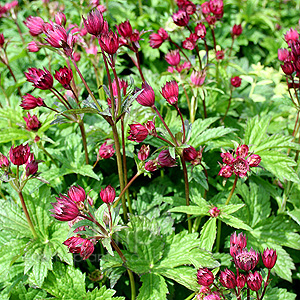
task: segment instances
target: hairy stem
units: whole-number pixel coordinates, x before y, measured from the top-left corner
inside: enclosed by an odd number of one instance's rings
[[[135,282],[133,274],[131,270],[129,269],[127,269],[128,274],[129,276],[131,291],[131,300],[135,300],[136,299],[136,295]]]

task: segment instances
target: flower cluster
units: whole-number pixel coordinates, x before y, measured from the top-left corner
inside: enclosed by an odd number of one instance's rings
[[[223,164],[219,173],[220,176],[227,178],[232,177],[233,173],[237,176],[241,177],[241,178],[246,176],[251,167],[258,167],[261,161],[261,156],[254,154],[249,154],[249,147],[243,144],[238,146],[234,154],[227,152],[220,154],[223,160]]]
[[[239,299],[246,290],[257,292],[263,287],[261,300],[263,298],[264,292],[269,283],[270,270],[275,266],[277,258],[276,250],[266,248],[261,254],[262,261],[264,265],[269,271],[267,279],[263,282],[262,275],[257,271],[253,271],[259,262],[260,254],[251,248],[248,252],[247,247],[247,237],[241,233],[237,234],[235,231],[230,238],[230,253],[236,268],[236,275],[234,272],[227,268],[221,271],[218,278],[207,268],[200,268],[197,272],[197,281],[201,286],[201,288],[197,299],[215,299],[219,300],[224,297],[224,290],[218,287],[217,280],[225,288],[232,291],[237,297]],[[218,289],[213,292],[213,285]]]

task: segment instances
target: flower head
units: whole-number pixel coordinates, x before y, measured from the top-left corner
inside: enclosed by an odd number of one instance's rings
[[[236,286],[236,281],[235,274],[230,270],[226,268],[224,271],[221,271],[219,279],[220,279],[220,283],[225,287],[229,289],[234,289]]]
[[[70,90],[71,90],[71,88],[70,83],[73,78],[73,74],[72,70],[66,67],[66,66],[62,68],[61,68],[55,72],[54,77],[65,89]]]
[[[199,23],[195,28],[195,34],[199,37],[197,38],[201,38],[203,39],[206,35],[206,28],[204,24],[203,23]]]
[[[160,28],[157,33],[152,33],[149,37],[149,42],[151,47],[155,49],[155,48],[159,48],[165,40],[167,40],[169,36],[165,29],[161,28]]]
[[[175,66],[179,65],[181,57],[180,56],[179,51],[177,48],[176,50],[172,50],[168,53],[165,55],[165,59],[170,65]]]
[[[283,48],[279,48],[281,49],[278,49],[278,58],[279,60],[284,62],[285,61],[289,59],[290,58],[290,54],[291,54],[288,49]]]
[[[24,121],[25,119],[26,125],[26,129],[29,131],[37,131],[41,126],[41,124],[36,115],[31,116],[29,112],[27,113],[27,117],[23,117]]]
[[[34,87],[44,90],[51,89],[53,86],[53,78],[51,74],[48,70],[44,68],[44,70],[40,69],[33,68],[29,68],[27,74],[26,72],[24,73],[26,77],[29,82],[33,83]]]
[[[287,42],[289,46],[294,42],[298,41],[299,39],[299,33],[297,31],[292,28],[290,28],[286,33],[284,36],[285,37],[285,41]]]
[[[132,141],[138,142],[139,143],[145,140],[149,133],[148,129],[146,127],[139,123],[135,123],[137,124],[130,124],[129,127],[130,127],[128,139]]]
[[[281,65],[282,71],[287,75],[291,75],[295,70],[294,64],[293,63],[289,61],[285,61],[283,65]]]
[[[176,159],[172,158],[168,149],[167,149],[160,152],[158,158],[158,164],[162,167],[173,167],[177,166]]]
[[[106,140],[100,147],[99,151],[98,152],[97,158],[98,160],[102,159],[106,159],[110,158],[114,155],[115,151],[114,147],[113,149],[113,145],[110,141],[112,140]]]
[[[218,217],[220,213],[220,209],[219,209],[215,206],[213,207],[209,210],[209,215],[213,218],[214,218]]]
[[[65,241],[63,244],[67,246],[69,248],[69,252],[72,253],[78,253],[84,259],[82,260],[88,259],[93,252],[94,252],[94,244],[90,240],[79,237],[77,237],[73,236]]]
[[[190,78],[193,85],[196,86],[202,86],[205,80],[206,75],[206,71],[204,69],[199,72],[200,71],[195,71],[195,70],[193,71]]]
[[[86,194],[84,189],[82,187],[78,186],[71,186],[68,192],[68,197],[76,203],[80,202],[84,202],[86,198]]]
[[[32,41],[28,43],[27,48],[29,52],[38,52],[40,49],[40,44],[36,43],[38,42]]]
[[[68,197],[61,194],[60,193],[60,197],[56,197],[57,202],[53,203],[51,203],[53,207],[53,209],[49,210],[55,214],[50,215],[52,216],[58,220],[63,221],[70,221],[74,219],[79,216],[79,210],[77,205],[73,200]]]
[[[181,26],[183,27],[187,25],[188,23],[190,18],[188,13],[187,12],[183,10],[180,10],[176,12],[172,15],[172,18],[174,22],[177,26]]]
[[[5,168],[9,167],[10,163],[7,157],[5,156],[1,153],[0,154],[0,168],[3,169],[1,168]]]
[[[147,170],[149,172],[153,172],[157,170],[158,163],[157,160],[149,160],[149,161],[145,163],[145,170]]]
[[[94,9],[96,10],[90,12],[87,17],[87,19],[83,18],[84,25],[88,33],[89,33],[97,37],[98,37],[103,33],[104,27],[104,20],[102,14],[98,9]]]
[[[33,154],[30,155],[33,157],[29,157],[29,158],[26,164],[26,176],[28,177],[32,175],[35,175],[37,173],[38,169],[38,164],[40,161],[35,160]]]
[[[22,97],[23,99],[21,105],[20,105],[23,109],[28,110],[35,108],[39,106],[44,106],[44,102],[42,98],[37,98],[31,95],[31,94],[27,94]]]
[[[277,259],[277,255],[276,250],[270,249],[268,249],[268,248],[264,250],[261,257],[262,257],[262,259],[263,263],[266,268],[271,269],[273,268],[275,264]]]
[[[138,153],[138,159],[142,161],[144,161],[148,158],[150,151],[150,146],[148,145],[143,144]]]
[[[167,82],[166,83],[162,88],[161,95],[166,99],[169,104],[173,105],[177,104],[178,101],[179,89],[177,82],[174,79],[173,81]]]
[[[183,156],[184,160],[190,162],[194,160],[194,158],[195,160],[198,154],[195,148],[191,146],[188,147],[183,149]]]
[[[154,105],[155,101],[155,95],[153,90],[151,86],[147,83],[143,83],[142,86],[143,91],[138,95],[136,99],[138,103],[144,106],[151,107]]]
[[[234,87],[240,87],[242,79],[238,76],[234,76],[236,77],[232,77],[231,80],[231,85]]]
[[[129,21],[129,20],[124,21],[126,22],[120,23],[120,24],[116,26],[119,34],[124,38],[127,38],[131,36],[133,32],[132,27]]]
[[[72,34],[68,34],[65,28],[59,25],[55,24],[51,26],[53,27],[52,28],[50,27],[46,29],[44,29],[44,32],[47,37],[45,40],[53,47],[56,48],[63,48],[64,51],[67,56],[71,56],[72,52],[73,44],[74,40]]]
[[[29,29],[29,33],[33,36],[37,36],[42,33],[43,33],[43,30],[44,20],[40,17],[29,16],[24,22],[25,26]]]
[[[116,53],[119,47],[119,38],[117,34],[111,31],[108,31],[110,32],[101,35],[99,40],[99,44],[102,50],[111,55]]]
[[[241,35],[243,30],[241,24],[237,25],[235,24],[232,29],[231,31],[231,35],[234,37],[237,37]]]
[[[116,193],[114,188],[110,185],[108,185],[105,189],[101,189],[100,196],[100,197],[104,203],[109,204],[113,202],[116,196]]]
[[[55,23],[61,26],[65,26],[66,22],[66,17],[64,13],[63,12],[59,12],[55,14]]]
[[[24,147],[22,144],[14,148],[13,145],[11,148],[9,152],[10,161],[15,165],[22,165],[26,163],[27,162],[30,155],[30,148],[28,144],[27,143]]]
[[[250,289],[257,292],[261,287],[262,283],[262,277],[260,273],[256,271],[254,273],[250,272],[247,277],[247,284]]]
[[[197,272],[197,278],[198,284],[206,286],[210,286],[214,281],[214,276],[212,272],[207,268],[199,268]]]
[[[255,251],[251,248],[249,251],[245,248],[244,248],[235,255],[234,256],[234,262],[235,264],[238,268],[247,272],[254,269],[257,264],[258,264],[259,260],[259,253]]]
[[[246,248],[247,244],[247,239],[245,234],[244,236],[242,232],[237,235],[237,234],[235,231],[230,237],[230,255],[233,256],[239,251],[245,248]]]

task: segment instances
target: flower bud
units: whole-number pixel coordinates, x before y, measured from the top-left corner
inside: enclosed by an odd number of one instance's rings
[[[258,264],[259,260],[259,253],[254,251],[252,248],[249,251],[245,248],[240,251],[234,256],[234,262],[237,267],[247,272],[254,269],[257,264]]]
[[[231,177],[233,173],[233,170],[231,166],[227,165],[224,166],[223,165],[221,169],[218,174],[218,175],[222,177],[227,178]]]
[[[230,270],[226,268],[225,270],[220,272],[220,274],[219,279],[221,284],[225,287],[229,289],[234,289],[236,286],[236,281],[235,274]]]
[[[48,70],[44,68],[44,70],[35,68],[29,68],[27,74],[25,71],[24,73],[26,77],[29,82],[33,83],[34,87],[44,90],[47,90],[52,88],[53,86],[53,78],[51,74]]]
[[[234,87],[240,87],[242,80],[239,76],[234,76],[236,77],[232,77],[231,80],[231,85]]]
[[[265,249],[262,255],[262,259],[263,263],[266,268],[271,269],[273,268],[276,262],[277,258],[276,250],[270,249],[266,248],[268,249]]]
[[[116,33],[115,33],[111,31],[106,34],[102,34],[100,37],[99,42],[101,49],[107,53],[112,55],[116,53],[119,47],[119,38]]]
[[[282,70],[286,75],[290,75],[295,71],[293,63],[289,62],[290,61],[285,61],[283,65],[281,65]]]
[[[179,51],[177,48],[176,50],[172,50],[165,55],[165,59],[170,65],[175,66],[179,65],[181,57],[180,56]]]
[[[108,185],[105,189],[101,189],[100,196],[100,197],[104,203],[109,204],[109,203],[113,203],[114,199],[115,199],[116,195],[115,189],[110,185]]]
[[[143,91],[137,96],[137,102],[143,106],[151,107],[154,105],[155,101],[155,95],[153,90],[151,86],[147,83],[143,83],[142,86]]]
[[[3,169],[1,168],[5,168],[9,167],[10,163],[7,157],[5,156],[1,153],[0,154],[0,168]]]
[[[30,131],[34,131],[34,132],[38,130],[41,126],[41,124],[36,115],[31,116],[29,112],[27,113],[27,117],[23,117],[24,121],[25,119],[26,125],[26,130]]]
[[[72,201],[73,200],[75,203],[80,202],[84,202],[86,198],[86,194],[84,189],[82,187],[78,186],[71,186],[68,192],[68,195]]]
[[[103,159],[107,159],[112,157],[114,155],[115,151],[112,144],[109,142],[112,140],[106,140],[100,147],[99,152],[98,150],[97,160]]]
[[[176,160],[173,158],[172,158],[168,149],[167,149],[160,152],[158,158],[158,162],[161,167],[173,167],[177,166]]]
[[[237,286],[238,288],[242,288],[244,287],[246,283],[246,279],[245,275],[240,273],[236,280]]]
[[[235,24],[232,29],[231,34],[233,37],[237,37],[241,35],[243,30],[241,24],[237,25]]]
[[[62,12],[58,12],[57,14],[56,12],[55,19],[56,24],[60,25],[61,26],[65,26],[66,22],[66,17],[64,13]]]
[[[174,22],[177,26],[181,26],[183,27],[187,25],[189,21],[190,18],[188,13],[186,11],[180,10],[176,12],[172,15],[172,18]]]
[[[52,216],[58,220],[63,221],[70,221],[74,219],[79,216],[79,210],[75,202],[69,198],[61,194],[60,193],[60,198],[56,196],[57,202],[53,203],[51,203],[53,207],[53,209],[49,210],[55,214],[50,215]]]
[[[43,33],[43,29],[44,21],[43,19],[39,17],[29,16],[24,22],[25,26],[29,29],[29,33],[33,36],[36,36],[42,33]]]
[[[253,273],[250,272],[247,277],[247,284],[250,289],[257,292],[261,287],[262,283],[262,278],[261,274],[256,271]]]
[[[5,42],[4,36],[2,32],[0,35],[0,48],[2,48]]]
[[[128,133],[130,134],[127,138],[132,141],[138,142],[139,143],[145,140],[148,135],[148,130],[142,124],[136,123],[138,124],[131,124],[129,125],[130,129]]]
[[[120,24],[116,26],[119,33],[122,37],[126,38],[131,36],[133,32],[132,27],[129,21],[129,20],[124,21],[126,22],[120,23]]]
[[[285,61],[289,58],[290,54],[289,50],[284,48],[280,48],[279,50],[278,48],[278,58],[279,60],[284,62]]]
[[[169,104],[173,105],[177,104],[178,101],[179,89],[177,82],[174,79],[173,81],[167,82],[166,83],[162,88],[161,95],[166,99]]]
[[[190,146],[188,148],[184,148],[183,151],[183,157],[185,161],[190,162],[196,159],[198,154],[198,153],[194,147]]]
[[[22,97],[23,99],[21,105],[20,105],[23,109],[28,110],[35,108],[39,106],[44,106],[44,102],[42,98],[37,98],[31,95],[31,94],[27,94]]]
[[[145,163],[145,170],[150,171],[148,172],[153,172],[157,170],[157,161],[153,160],[149,160],[149,161]]]
[[[148,158],[150,151],[150,146],[148,145],[143,144],[138,153],[138,159],[142,161],[144,161]]]
[[[13,145],[11,148],[9,152],[10,161],[15,165],[21,165],[25,164],[28,160],[30,153],[30,148],[28,144],[27,143],[24,147],[22,144],[14,148]]]
[[[202,39],[206,36],[206,28],[204,24],[203,23],[199,23],[195,28],[195,32],[198,37]]]
[[[214,281],[214,276],[212,272],[206,268],[199,268],[197,272],[197,278],[198,284],[206,286],[210,286]]]
[[[88,33],[89,33],[97,37],[98,37],[103,33],[104,25],[104,20],[102,14],[97,10],[99,9],[95,9],[95,10],[90,12],[87,17],[87,21],[84,17],[82,17],[83,19],[84,25]]]
[[[29,52],[38,52],[40,49],[40,47],[38,43],[34,41],[32,41],[28,43],[27,48]]]
[[[236,150],[235,154],[240,157],[243,158],[244,158],[248,155],[249,149],[250,148],[246,145],[239,145]]]
[[[66,67],[61,68],[55,72],[54,77],[65,89],[70,90],[71,90],[71,88],[70,84],[73,78],[73,74],[71,69],[70,69],[65,66]]]
[[[204,69],[199,72],[200,71],[195,71],[195,70],[193,71],[190,78],[193,85],[196,86],[202,86],[205,80],[206,75],[206,71]]]
[[[165,40],[167,40],[169,36],[167,32],[162,28],[161,27],[158,31],[158,33],[154,33],[150,34],[149,39],[150,46],[155,49],[155,48],[159,48]]]
[[[261,157],[259,155],[254,154],[250,155],[247,159],[247,161],[250,167],[258,167],[261,161]]]
[[[218,217],[220,213],[220,210],[215,206],[213,207],[209,210],[209,212],[210,216],[214,218]]]

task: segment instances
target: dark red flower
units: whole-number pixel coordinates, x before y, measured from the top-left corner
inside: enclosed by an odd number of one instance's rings
[[[168,53],[165,55],[165,59],[170,65],[175,66],[179,65],[181,57],[180,56],[179,51],[177,48],[176,50],[172,50]]]
[[[218,217],[220,213],[220,209],[219,209],[215,206],[213,207],[209,210],[209,215],[213,218],[214,218]]]
[[[243,249],[247,246],[247,239],[245,234],[244,236],[242,232],[237,235],[235,231],[231,236],[230,239],[230,255],[233,256],[239,251]]]
[[[219,17],[219,16],[223,14],[223,9],[224,3],[223,5],[223,0],[210,0],[209,2],[210,12]]]
[[[199,268],[197,272],[197,278],[198,284],[205,286],[210,286],[214,281],[214,276],[212,272],[207,268]]]
[[[276,250],[270,249],[268,249],[268,248],[264,250],[262,256],[261,255],[263,263],[264,264],[266,268],[271,269],[273,268],[276,262],[277,258]]]
[[[250,272],[247,277],[247,284],[250,289],[257,292],[261,287],[262,283],[262,278],[261,274],[256,271],[253,273]]]
[[[291,75],[295,70],[293,63],[292,63],[289,61],[285,61],[283,65],[281,65],[282,71],[287,75]]]
[[[119,33],[122,37],[126,38],[131,36],[133,32],[132,27],[129,21],[129,20],[124,21],[126,22],[120,23],[120,24],[116,26]]]
[[[220,50],[216,52],[216,59],[218,60],[220,60],[224,59],[224,55],[225,55],[223,50]]]
[[[5,156],[1,153],[0,154],[0,168],[5,168],[9,167],[10,163],[7,157]]]
[[[110,185],[108,185],[105,189],[101,189],[100,196],[100,197],[104,203],[109,204],[109,203],[113,203],[114,199],[115,199],[116,195],[115,189]]]
[[[28,144],[24,145],[26,146],[20,145],[14,148],[13,145],[11,148],[9,152],[10,161],[15,165],[21,165],[25,164],[28,160],[30,153],[30,148]]]
[[[221,153],[220,155],[223,159],[223,163],[228,164],[226,165],[231,165],[233,163],[234,159],[233,155],[231,153],[227,152],[225,153]]]
[[[130,129],[128,133],[130,134],[128,137],[129,140],[134,141],[139,143],[145,140],[149,133],[146,127],[141,124],[137,123],[138,124],[131,124],[129,125]]]
[[[189,37],[184,40],[182,46],[184,49],[193,50],[195,47],[198,39],[198,35],[197,37],[196,33],[191,33]]]
[[[84,25],[88,33],[89,33],[97,37],[100,37],[101,33],[103,33],[104,29],[104,20],[102,14],[103,13],[100,13],[98,9],[94,9],[96,10],[90,12],[87,17],[87,21],[84,17],[82,17],[83,19]]]
[[[197,158],[198,153],[194,147],[190,146],[188,148],[184,148],[183,151],[183,156],[184,160],[190,162]]]
[[[157,166],[158,164],[156,160],[149,160],[149,161],[145,163],[145,170],[150,171],[148,172],[153,172],[157,170]]]
[[[235,264],[238,268],[247,272],[254,269],[257,264],[258,264],[259,260],[259,253],[254,251],[252,248],[249,251],[245,248],[244,248],[236,254],[233,258],[234,258],[234,262]]]
[[[226,268],[225,270],[220,272],[220,274],[219,279],[221,284],[225,287],[229,289],[234,289],[236,286],[236,281],[235,274],[230,270]]]
[[[237,285],[238,288],[242,288],[244,287],[246,283],[246,279],[245,275],[240,273],[237,277],[236,281]]]
[[[143,91],[138,95],[136,99],[138,103],[144,106],[151,107],[154,105],[155,101],[155,95],[153,90],[151,86],[147,83],[143,83],[142,86]]]
[[[106,34],[102,34],[99,39],[99,44],[102,50],[111,55],[116,53],[119,47],[119,38],[117,34],[111,31]]]
[[[233,162],[232,165],[233,172],[241,178],[246,176],[248,171],[249,171],[249,165],[247,161],[243,158],[238,156]]]
[[[75,253],[80,254],[80,255],[83,259],[84,260],[88,259],[94,251],[94,244],[90,240],[79,237],[72,237],[68,239],[63,243],[63,244],[67,246],[69,248],[69,252],[71,253]]]
[[[33,83],[34,87],[44,90],[51,89],[53,86],[53,78],[51,74],[48,70],[44,68],[44,70],[35,68],[29,68],[27,74],[26,72],[24,73],[26,77],[29,82]]]
[[[232,77],[231,80],[231,85],[234,87],[240,87],[242,80],[239,76],[234,76],[236,77]]]
[[[36,36],[42,33],[43,33],[43,28],[44,20],[40,17],[29,16],[24,22],[24,23],[27,28],[28,26],[29,32],[32,36]]]
[[[249,148],[247,145],[243,144],[244,145],[239,145],[236,150],[235,154],[238,156],[242,158],[246,158],[244,157],[248,156]]]
[[[53,207],[53,209],[49,210],[55,214],[50,215],[52,216],[58,220],[63,221],[70,221],[74,219],[79,216],[79,210],[77,204],[72,200],[66,196],[59,194],[60,198],[56,197],[57,202],[53,203],[51,203]]]
[[[165,40],[167,40],[169,36],[167,32],[162,28],[161,27],[158,31],[158,33],[152,33],[149,37],[149,42],[151,47],[155,49],[155,48],[159,48]]]
[[[214,25],[215,24],[217,20],[215,15],[207,15],[205,18],[205,20],[209,23],[207,24]]]
[[[205,69],[204,69],[199,72],[200,71],[195,71],[195,70],[193,71],[190,78],[193,85],[198,86],[199,86],[203,85],[204,82],[206,77],[206,73]]]
[[[38,169],[38,163],[41,162],[34,159],[29,162],[27,162],[26,167],[26,176],[29,177],[31,175],[35,175],[37,173]],[[33,154],[32,155],[33,157]]]
[[[206,28],[204,24],[203,23],[199,23],[195,28],[195,33],[198,37],[203,39],[206,35]]]
[[[177,166],[176,159],[172,158],[168,149],[167,149],[160,152],[158,158],[158,162],[161,167],[173,167]]]
[[[150,151],[150,146],[148,145],[143,144],[138,153],[138,159],[142,161],[144,161],[148,158]]]
[[[26,125],[26,129],[29,131],[37,131],[41,126],[41,124],[36,115],[31,116],[29,112],[27,113],[27,117],[23,117],[24,121],[25,119]]]
[[[97,160],[100,160],[100,158],[105,159],[111,158],[114,154],[115,153],[115,149],[113,148],[113,144],[109,141],[111,140],[106,140],[100,147],[99,152],[98,150]]]
[[[285,41],[287,42],[289,46],[294,42],[298,41],[299,39],[299,34],[296,29],[295,31],[293,28],[290,28],[290,30],[288,30],[284,36],[285,37]]]
[[[235,24],[232,29],[231,31],[231,35],[234,37],[240,36],[241,35],[243,30],[241,24],[237,25]]]
[[[227,178],[231,177],[233,173],[233,170],[231,166],[229,165],[224,165],[226,166],[222,166],[221,170],[219,171],[218,175],[222,177]]]
[[[31,94],[27,94],[22,97],[23,99],[21,105],[20,105],[23,109],[28,110],[35,108],[39,106],[44,106],[44,102],[42,98],[37,98],[31,95]]]
[[[71,82],[73,78],[73,74],[71,69],[70,69],[65,66],[66,67],[61,68],[55,72],[54,77],[65,89],[70,90],[71,90],[71,87],[70,82]]]
[[[85,198],[86,200],[86,195],[85,191],[82,187],[78,186],[71,186],[68,192],[68,194],[69,198],[75,202],[75,203],[80,202],[84,202]]]
[[[187,12],[183,10],[180,10],[176,12],[172,15],[172,18],[174,22],[177,26],[182,26],[182,27],[187,25],[189,21],[190,18],[188,13]]]
[[[179,89],[177,82],[174,79],[173,81],[167,82],[166,83],[162,88],[161,95],[166,99],[169,104],[173,105],[177,104],[178,101]]]

